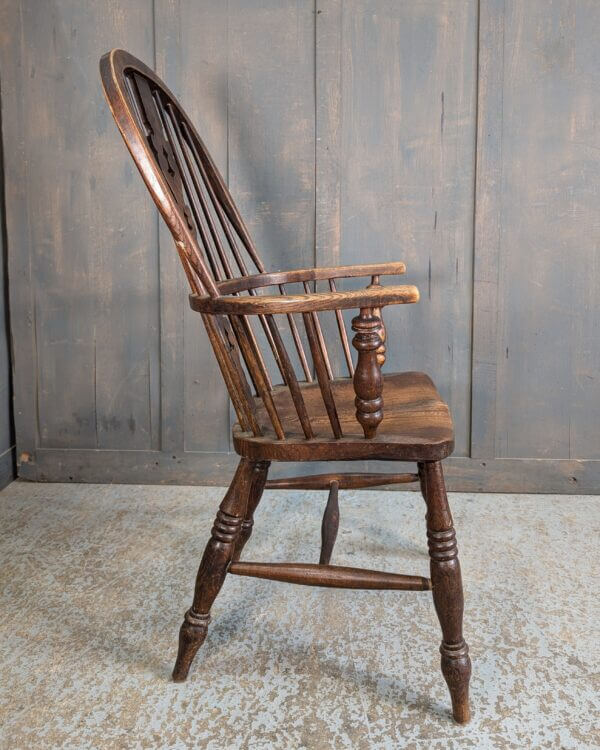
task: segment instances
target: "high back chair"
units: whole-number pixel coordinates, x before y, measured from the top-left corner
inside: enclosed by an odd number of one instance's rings
[[[441,461],[453,451],[453,427],[450,412],[427,375],[417,372],[381,374],[385,358],[385,329],[381,312],[386,305],[416,303],[420,296],[415,285],[381,285],[381,277],[405,273],[402,262],[267,272],[225,183],[196,130],[171,92],[150,68],[123,50],[113,50],[100,61],[102,82],[111,111],[128,148],[171,233],[191,289],[190,305],[202,318],[238,419],[233,428],[233,443],[241,461],[220,507],[197,574],[194,598],[181,627],[173,680],[184,681],[208,630],[210,610],[227,574],[250,576],[300,584],[358,589],[431,590],[442,631],[441,668],[451,695],[454,719],[462,723],[469,720],[468,689],[471,665],[462,631],[463,596],[455,533],[444,485]],[[427,531],[430,559],[430,578],[329,565],[339,523],[338,489],[418,482],[427,506]],[[265,487],[281,489],[318,488],[330,490],[322,524],[322,545],[319,564],[246,562],[240,558],[252,532],[253,516]],[[322,461],[367,459],[417,462],[417,473],[380,474],[334,473],[267,481],[271,461]],[[327,341],[322,326],[324,314],[331,315],[348,376],[334,378]],[[336,279],[365,276],[366,289],[338,292]],[[352,344],[358,354],[353,358],[342,310],[354,309]],[[316,282],[325,282],[326,291],[317,291]]]

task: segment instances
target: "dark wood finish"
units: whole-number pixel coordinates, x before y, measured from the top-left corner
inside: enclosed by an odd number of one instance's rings
[[[254,463],[242,458],[230,487],[220,506],[212,529],[211,536],[206,548],[197,573],[195,591],[192,607],[186,612],[179,636],[179,648],[173,675],[175,681],[185,680],[194,657],[205,638],[210,620],[210,609],[224,581],[229,564],[233,558],[242,523],[246,516],[254,472]]]
[[[364,277],[376,275],[402,275],[407,271],[404,262],[390,262],[386,263],[300,269],[257,274],[221,282],[217,286],[221,294],[229,294],[269,286],[277,286],[288,283],[335,280],[335,279],[346,278]]]
[[[380,325],[378,329],[378,333],[381,339],[381,343],[377,350],[377,362],[381,368],[385,363],[386,348],[385,344],[386,338],[386,331],[381,308],[373,308],[373,315],[380,319]],[[368,289],[375,288],[381,288],[379,277],[379,273],[372,276],[371,284],[367,287]]]
[[[332,431],[335,438],[338,439],[343,437],[331,384],[330,369],[328,361],[323,357],[323,347],[319,338],[315,324],[314,316],[307,312],[302,314],[316,372],[318,383],[326,412],[328,416]]]
[[[455,443],[450,412],[426,374],[416,372],[384,374],[386,333],[381,311],[388,305],[416,303],[419,299],[418,288],[410,285],[382,286],[380,277],[405,273],[405,263],[395,262],[267,272],[226,185],[195,128],[171,92],[149,68],[127,53],[116,49],[101,59],[101,76],[110,108],[137,167],[169,228],[190,287],[190,308],[200,313],[238,419],[232,430],[235,450],[242,458],[221,504],[197,574],[194,600],[182,623],[173,680],[183,681],[207,633],[211,607],[228,572],[294,583],[344,588],[431,590],[442,629],[442,671],[450,687],[456,721],[468,720],[468,651],[462,636],[462,593],[455,539],[439,461],[450,454]],[[338,489],[413,482],[419,478],[428,507],[427,524],[431,561],[431,579],[329,565],[339,526]],[[320,564],[243,562],[240,558],[252,532],[255,511],[265,489],[311,487],[330,489],[322,524]],[[416,460],[419,474],[331,474],[266,482],[270,461],[343,461],[367,459]],[[334,377],[328,333],[338,334],[349,377]],[[335,279],[371,277],[365,289],[339,292]],[[342,310],[358,310],[352,322],[357,360],[354,366]],[[286,348],[283,327],[289,328],[300,372]],[[319,313],[334,313],[336,327],[323,329]],[[294,315],[301,313],[308,353]],[[305,293],[289,293],[288,284],[301,284]],[[267,362],[275,361],[282,383]],[[327,291],[317,291],[317,282],[326,282]],[[259,326],[265,336],[258,336],[253,327]]]
[[[356,473],[333,473],[325,474],[274,479],[266,482],[266,489],[328,489],[333,482],[337,483],[339,489],[360,488],[381,486],[395,484],[412,483],[420,480],[418,475],[411,473],[392,474]]]
[[[375,437],[377,429],[383,418],[383,382],[378,357],[378,350],[382,343],[379,333],[381,326],[381,320],[373,312],[372,308],[361,308],[360,315],[354,318],[352,322],[352,327],[356,334],[352,341],[353,346],[358,350],[358,360],[353,379],[355,392],[356,417],[363,428],[366,440]]]
[[[336,321],[341,340],[343,350],[349,376],[353,378],[354,372],[354,367],[350,347],[341,309],[335,309]],[[335,293],[337,292],[336,284],[334,279],[330,277],[329,282],[330,290]]]
[[[196,311],[217,314],[236,315],[301,313],[371,307],[379,308],[392,304],[407,304],[419,302],[419,293],[417,287],[410,285],[402,285],[341,292],[323,292],[289,295],[216,297],[194,294],[190,294],[190,307]],[[378,318],[377,329],[381,326]]]
[[[254,523],[254,514],[262,497],[263,492],[266,483],[270,462],[266,461],[254,462],[246,510],[241,526],[239,535],[236,542],[232,560],[238,561],[244,548],[251,536]]]
[[[462,581],[455,532],[445,489],[442,466],[440,462],[420,464],[423,480],[424,496],[427,506],[426,518],[434,605],[440,622],[443,638],[440,649],[441,657],[441,669],[450,691],[454,718],[459,723],[467,723],[470,718],[468,691],[471,669],[468,647],[462,634],[463,602]]]
[[[274,386],[273,398],[286,430],[286,441],[277,441],[267,413],[259,399],[256,399],[256,411],[262,436],[256,437],[237,426],[233,427],[234,449],[241,455],[257,460],[306,461],[316,460],[383,459],[412,461],[444,459],[451,453],[454,447],[452,420],[448,409],[432,382],[424,373],[407,373],[383,374],[383,389],[385,396],[384,417],[374,438],[365,440],[361,425],[356,421],[353,381],[348,378],[336,379],[329,384],[335,401],[343,435],[340,439],[333,439],[329,420],[318,384],[302,384],[302,392],[315,437],[310,441],[305,440],[287,387]]]
[[[429,578],[339,566],[304,563],[279,563],[235,562],[230,565],[229,572],[236,575],[255,577],[283,582],[323,587],[374,590],[403,590],[422,591],[431,590],[431,582]]]
[[[321,549],[319,563],[321,565],[329,565],[331,557],[337,536],[339,527],[339,513],[338,492],[339,486],[337,481],[333,480],[330,485],[328,499],[322,520],[321,535]]]

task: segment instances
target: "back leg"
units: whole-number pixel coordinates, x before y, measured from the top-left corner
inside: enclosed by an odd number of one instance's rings
[[[209,541],[207,545],[197,573],[194,598],[192,606],[186,613],[180,630],[178,655],[173,672],[173,681],[180,682],[186,679],[192,662],[198,650],[205,640],[210,620],[210,609],[223,584],[230,563],[233,557],[236,543],[246,514],[256,463],[242,457],[227,493],[218,510]]]
[[[468,689],[471,672],[471,664],[466,643],[462,631],[463,607],[463,595],[461,574],[454,528],[446,493],[441,462],[419,463],[419,474],[422,489],[427,506],[427,527],[433,600],[443,634],[440,650],[442,672],[450,691],[454,719],[459,723],[467,723],[470,718]]]

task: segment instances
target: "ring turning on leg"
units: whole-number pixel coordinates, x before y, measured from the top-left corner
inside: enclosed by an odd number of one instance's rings
[[[450,691],[454,719],[459,723],[467,723],[470,717],[468,689],[471,672],[471,664],[466,643],[462,635],[463,597],[461,574],[455,532],[445,490],[442,466],[439,461],[419,464],[419,473],[427,507],[427,530],[433,598],[443,637],[440,649],[442,672]]]
[[[223,584],[230,563],[234,555],[243,520],[246,516],[254,471],[255,463],[242,457],[229,489],[220,506],[197,574],[194,599],[192,606],[187,612],[180,630],[178,655],[173,672],[173,680],[179,682],[185,680],[192,662],[198,650],[205,640],[210,619],[210,609]]]

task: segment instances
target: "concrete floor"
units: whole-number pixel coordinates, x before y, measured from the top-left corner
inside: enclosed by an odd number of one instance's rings
[[[351,592],[306,588],[230,576],[213,609],[213,623],[187,684],[169,682],[181,617],[190,602],[194,574],[222,492],[218,488],[34,484],[15,482],[0,494],[0,747],[12,750],[34,748],[396,748],[434,749],[467,748],[600,748],[599,579],[600,497],[454,494],[451,499],[458,534],[466,596],[465,630],[473,661],[471,725],[455,726],[449,716],[449,698],[438,667],[439,632],[429,592]],[[428,575],[422,501],[414,492],[341,492],[341,527],[333,563]],[[247,559],[317,561],[324,492],[267,492],[258,513],[254,536],[246,551]]]

